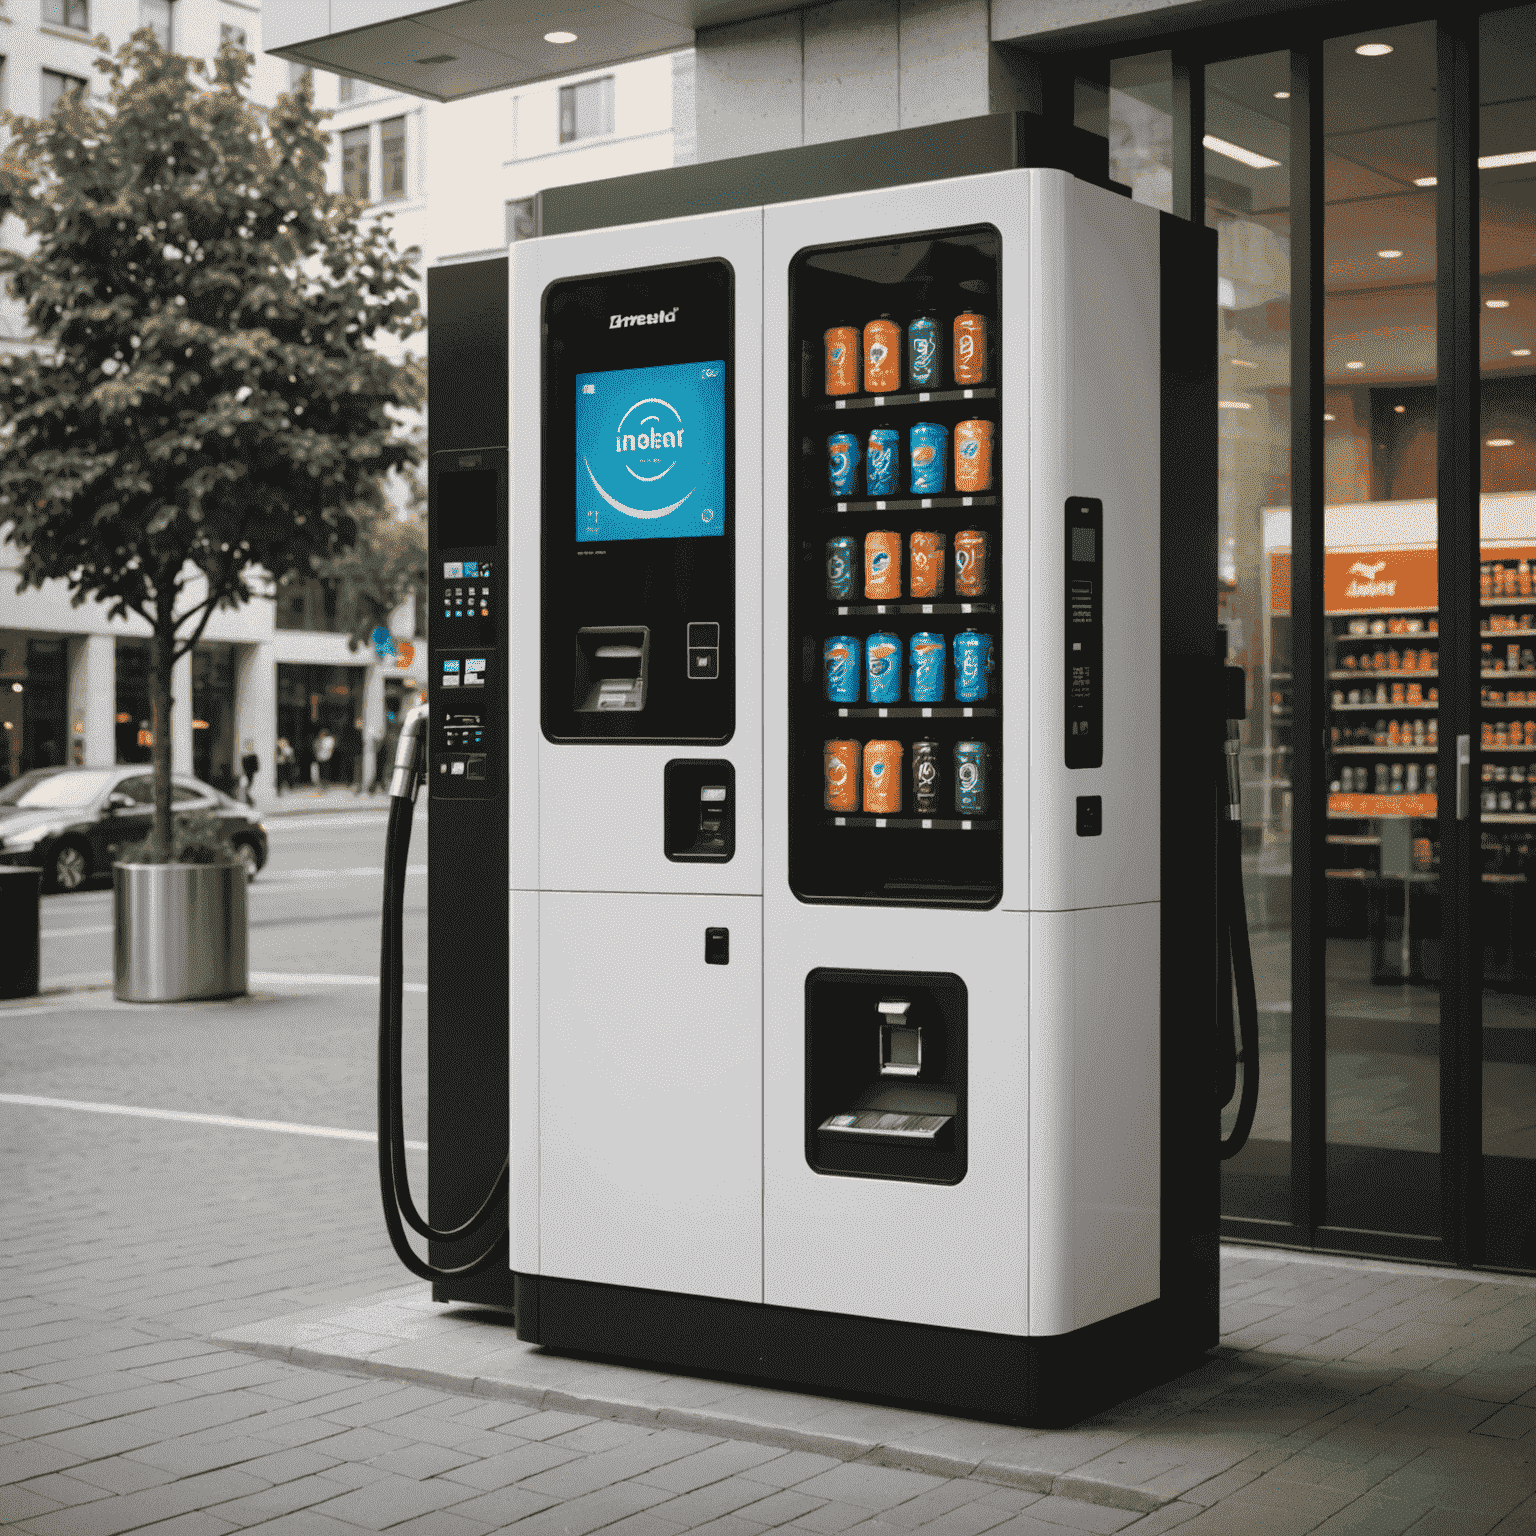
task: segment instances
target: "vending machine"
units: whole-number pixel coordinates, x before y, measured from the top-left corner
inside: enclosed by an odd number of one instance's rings
[[[769,177],[653,182],[656,217],[516,242],[507,263],[508,455],[434,454],[433,575],[468,643],[432,644],[432,802],[506,815],[509,1174],[507,1278],[519,1336],[545,1346],[1045,1424],[1066,1422],[1186,1364],[1216,1341],[1216,1113],[1210,1057],[1214,1026],[1214,711],[1203,710],[1215,609],[1210,237],[1071,167],[1012,165],[830,193],[790,151]],[[461,514],[495,495],[505,479],[505,529]],[[441,1281],[439,1298],[486,1293]]]

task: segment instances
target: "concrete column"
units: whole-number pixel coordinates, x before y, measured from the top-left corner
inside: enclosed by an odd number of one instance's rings
[[[695,53],[696,155],[702,161],[796,147],[804,142],[802,27],[800,12],[761,18],[699,32]]]
[[[247,739],[253,742],[261,765],[251,791],[258,797],[275,793],[275,767],[277,724],[277,703],[275,647],[271,642],[234,646],[234,671],[237,775]]]
[[[92,767],[110,767],[115,761],[115,645],[111,635],[90,635],[70,640],[68,647],[69,761]]]
[[[899,10],[893,0],[840,0],[804,13],[804,143],[821,143],[892,131],[900,126],[900,43]]]
[[[377,762],[376,753],[382,749],[382,738],[385,725],[384,666],[376,663],[369,666],[365,677],[363,706],[364,726],[364,788],[372,784]]]
[[[673,165],[694,164],[697,160],[695,80],[695,54],[693,49],[684,49],[673,55],[672,87]]]
[[[173,772],[191,775],[194,771],[193,736],[193,696],[192,655],[190,651],[173,668],[171,684],[172,764]]]

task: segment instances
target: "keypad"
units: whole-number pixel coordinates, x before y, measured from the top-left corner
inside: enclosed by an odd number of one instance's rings
[[[490,574],[489,563],[479,562],[478,580],[451,580],[444,583],[442,599],[442,618],[447,619],[485,620],[492,615],[492,586],[485,578]]]

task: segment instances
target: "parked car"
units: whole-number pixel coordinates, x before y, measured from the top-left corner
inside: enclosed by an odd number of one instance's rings
[[[0,790],[0,864],[42,867],[46,890],[73,891],[93,875],[108,873],[122,851],[145,840],[153,818],[153,777],[142,765],[107,768],[54,767],[33,770]],[[173,775],[172,813],[208,812],[218,817],[238,854],[251,880],[265,864],[269,847],[264,826],[253,812],[231,797],[188,775]]]

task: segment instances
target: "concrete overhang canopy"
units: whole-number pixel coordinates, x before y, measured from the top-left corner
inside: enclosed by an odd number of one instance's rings
[[[784,10],[784,0],[470,0],[434,5],[418,0],[266,0],[263,9],[263,49],[303,65],[360,78],[427,99],[451,101],[499,89],[606,67],[691,46],[697,29]],[[577,40],[561,45],[544,40],[547,32],[575,33]]]

